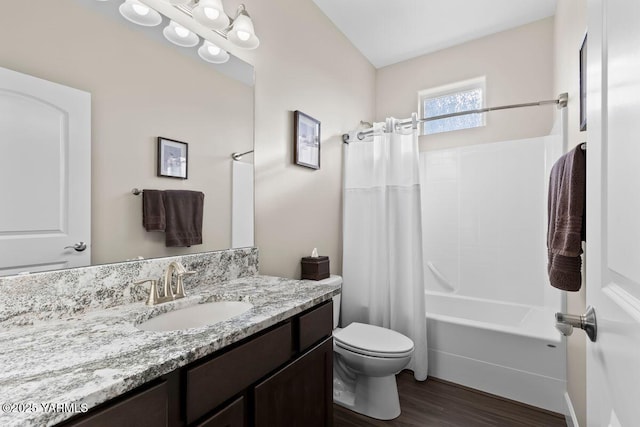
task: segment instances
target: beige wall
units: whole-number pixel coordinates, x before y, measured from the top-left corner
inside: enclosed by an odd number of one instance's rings
[[[555,21],[555,44],[554,48],[555,64],[555,92],[568,92],[569,96],[568,107],[568,149],[572,149],[576,145],[586,140],[586,132],[579,132],[579,51],[587,26],[587,3],[582,0],[558,0]],[[567,388],[580,426],[586,426],[586,339],[584,333],[576,333],[567,338]],[[566,310],[570,313],[581,314],[586,310],[586,292],[584,287],[577,293],[568,293]]]
[[[547,18],[527,25],[488,36],[430,54],[379,69],[376,84],[376,120],[380,121],[389,116],[405,118],[418,109],[417,93],[421,90],[482,76],[486,76],[486,107],[553,99],[558,95],[553,87],[553,18]],[[420,137],[421,151],[462,145],[532,137],[549,134],[556,110],[552,107],[532,108],[493,112],[486,115],[486,127],[471,129]]]
[[[256,31],[260,33],[261,45],[255,53],[256,85],[255,193],[256,243],[260,251],[260,273],[295,278],[300,277],[300,258],[309,255],[315,246],[319,253],[330,257],[332,273],[341,273],[342,243],[341,225],[342,215],[342,147],[341,134],[357,126],[361,119],[372,120],[374,108],[375,69],[330,22],[311,0],[299,1],[277,0],[246,0],[246,5],[256,23]],[[293,165],[293,113],[297,109],[321,121],[321,170],[315,170]]]
[[[90,92],[92,96],[92,213],[93,263],[118,261],[139,256],[164,256],[230,247],[230,206],[231,152],[251,148],[253,137],[253,89],[221,75],[204,62],[184,55],[175,47],[162,40],[152,40],[118,16],[114,19],[86,8],[73,0],[36,0],[28,2],[7,2],[0,15],[0,66]],[[165,248],[164,233],[146,233],[141,225],[141,198],[129,194],[133,187],[146,188],[199,190],[205,193],[203,244],[187,248]],[[163,136],[189,143],[189,176],[187,181],[156,177],[156,136]],[[29,16],[29,25],[23,20]]]

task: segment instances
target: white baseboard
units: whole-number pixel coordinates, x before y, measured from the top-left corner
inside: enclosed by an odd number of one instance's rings
[[[564,395],[566,407],[565,415],[567,427],[579,427],[579,424],[568,392],[565,392]]]

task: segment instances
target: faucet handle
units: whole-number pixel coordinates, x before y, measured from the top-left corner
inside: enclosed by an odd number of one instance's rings
[[[177,287],[175,297],[177,298],[181,298],[186,296],[186,293],[184,289],[184,285],[183,280],[184,276],[186,276],[193,275],[197,273],[196,271],[186,271],[186,270],[177,274]]]
[[[157,279],[152,279],[149,278],[138,281],[132,283],[138,285],[143,284],[147,282],[151,283],[149,296],[146,302],[146,305],[153,305],[157,304],[159,298],[158,297],[157,285],[158,281]]]
[[[177,274],[183,274],[187,271],[183,264],[181,262],[177,261],[176,261],[172,264],[174,264],[175,270]]]

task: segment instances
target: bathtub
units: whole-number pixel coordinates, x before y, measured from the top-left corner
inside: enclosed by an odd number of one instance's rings
[[[425,295],[429,358],[429,375],[435,377],[558,413],[565,413],[564,393],[566,389],[565,367],[566,361],[565,341],[554,327],[554,309],[529,306],[428,291]]]

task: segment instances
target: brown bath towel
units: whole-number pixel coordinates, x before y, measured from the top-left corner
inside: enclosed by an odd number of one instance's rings
[[[166,238],[165,242],[167,247],[186,247],[202,243],[203,206],[204,196],[202,192],[182,190],[164,190],[164,205],[166,220],[166,229],[165,227]]]
[[[143,225],[146,231],[165,231],[165,213],[163,191],[157,190],[151,190],[145,189],[142,194],[143,210],[142,219],[143,217]]]
[[[567,291],[578,291],[581,286],[581,261],[582,247],[581,243],[585,238],[586,160],[585,152],[578,146],[560,158],[552,167],[549,185],[548,210],[548,234],[547,238],[548,254],[548,272],[551,285],[559,289]]]

